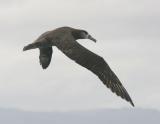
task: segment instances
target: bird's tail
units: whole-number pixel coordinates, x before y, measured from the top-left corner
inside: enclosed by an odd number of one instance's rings
[[[36,48],[34,44],[30,44],[26,46],[23,48],[23,52],[24,51]]]

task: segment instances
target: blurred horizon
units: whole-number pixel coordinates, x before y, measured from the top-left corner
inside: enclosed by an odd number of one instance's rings
[[[34,123],[42,124],[46,123],[49,124],[53,124],[51,123],[58,124],[67,124],[65,123],[72,124],[98,124],[96,123],[106,124],[106,122],[113,124],[119,123],[120,124],[129,124],[127,123],[134,124],[144,124],[142,123],[149,124],[153,123],[155,124],[159,124],[160,118],[160,111],[149,109],[103,109],[92,110],[78,111],[67,111],[41,112],[25,111],[14,109],[1,109],[0,107],[0,122],[4,124],[11,124],[9,123],[16,124],[36,124]]]

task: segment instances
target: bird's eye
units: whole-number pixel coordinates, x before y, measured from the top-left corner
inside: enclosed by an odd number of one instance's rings
[[[85,35],[88,35],[88,32],[84,31]]]

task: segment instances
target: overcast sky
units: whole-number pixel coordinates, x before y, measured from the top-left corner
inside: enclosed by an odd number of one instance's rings
[[[129,104],[114,94],[102,84],[100,80],[93,74],[84,68],[78,65],[61,53],[57,48],[53,48],[53,56],[51,64],[47,70],[43,70],[39,64],[38,58],[39,54],[39,50],[33,50],[25,52],[22,52],[23,46],[33,41],[42,33],[48,30],[63,26],[72,26],[70,27],[85,29],[96,38],[98,42],[95,44],[87,40],[79,40],[79,42],[86,47],[104,58],[120,79],[132,98],[136,106],[136,107],[160,109],[160,82],[159,78],[160,74],[160,48],[160,0],[75,0],[0,0],[0,44],[0,54],[1,58],[0,65],[0,107],[5,107],[21,108],[27,110],[74,110],[104,108],[123,108],[121,107],[132,108]]]

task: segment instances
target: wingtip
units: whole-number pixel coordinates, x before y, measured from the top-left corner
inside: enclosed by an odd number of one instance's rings
[[[44,68],[42,67],[43,70],[46,70],[48,68]]]
[[[46,70],[48,66],[46,66],[42,65],[42,69],[45,70]]]
[[[131,101],[130,100],[130,104],[133,106],[131,107],[135,107],[134,103]]]
[[[127,92],[127,94],[128,98],[126,99],[125,97],[125,101],[126,100],[133,106],[131,107],[135,107],[135,106],[131,98]]]
[[[135,107],[135,106],[130,96],[129,96],[129,94],[127,93],[129,99],[126,99],[128,102],[130,102],[131,105],[132,105],[132,107]],[[126,91],[127,92],[127,91]]]

